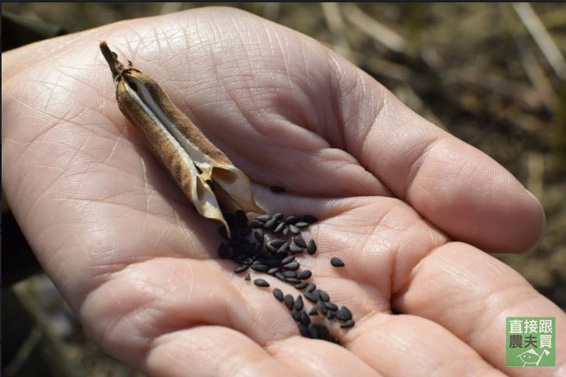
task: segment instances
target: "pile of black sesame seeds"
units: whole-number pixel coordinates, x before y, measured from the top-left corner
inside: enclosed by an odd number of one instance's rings
[[[220,258],[233,260],[238,264],[233,271],[238,274],[246,273],[245,280],[251,280],[251,274],[268,274],[304,293],[294,297],[290,294],[285,294],[278,288],[272,289],[273,296],[287,307],[302,336],[314,339],[320,339],[338,343],[337,338],[331,335],[328,325],[332,320],[340,322],[340,328],[350,328],[355,324],[351,311],[345,306],[340,307],[331,301],[328,293],[311,283],[312,273],[309,269],[301,269],[298,257],[305,256],[304,250],[311,256],[317,252],[317,246],[314,240],[305,241],[301,235],[303,230],[319,220],[311,215],[285,217],[283,213],[257,216],[250,221],[243,211],[237,211],[233,214],[225,214],[225,218],[231,230],[232,236],[229,240],[225,228],[219,229],[224,240],[219,249]],[[253,283],[260,288],[271,287],[265,279],[254,277]],[[343,267],[344,263],[335,256],[331,261],[333,267]],[[308,309],[303,297],[312,304]]]

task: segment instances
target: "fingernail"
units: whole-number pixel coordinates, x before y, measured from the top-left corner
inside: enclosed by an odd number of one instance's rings
[[[531,192],[530,191],[525,189],[525,190],[534,200],[538,205],[540,209],[540,211],[542,218],[542,224],[541,233],[539,238],[535,244],[524,253],[525,254],[531,254],[535,252],[544,238],[545,234],[547,220],[546,222],[546,216],[545,211],[541,203],[537,197]]]

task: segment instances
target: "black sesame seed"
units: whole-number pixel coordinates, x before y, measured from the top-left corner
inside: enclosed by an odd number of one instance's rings
[[[297,311],[293,311],[291,314],[292,318],[296,321],[300,321],[301,317],[301,312]]]
[[[262,264],[256,264],[251,266],[252,269],[258,272],[267,272],[269,269],[270,268],[266,265]]]
[[[296,278],[297,276],[296,272],[294,271],[287,271],[283,272],[284,277],[289,278]]]
[[[270,286],[268,282],[263,279],[255,279],[254,282],[255,285],[259,287],[268,287]]]
[[[298,326],[300,334],[304,337],[310,337],[310,333],[309,328],[301,323],[299,323]]]
[[[307,284],[308,283],[306,283],[302,282],[304,283],[299,283],[294,286],[296,289],[301,290],[305,288],[306,288]]]
[[[307,245],[307,250],[308,254],[312,255],[315,254],[316,250],[317,250],[315,241],[314,240],[310,240]]]
[[[328,311],[327,307],[326,306],[325,302],[319,300],[318,305],[320,311],[323,315],[327,315]]]
[[[286,236],[289,234],[290,230],[288,226],[285,226],[282,231],[282,233],[285,237]]]
[[[295,224],[299,221],[299,217],[291,215],[286,218],[285,223],[289,225],[290,224]]]
[[[300,264],[298,262],[294,261],[289,263],[283,266],[286,270],[290,270],[292,271],[297,270],[300,266]]]
[[[282,193],[286,191],[287,190],[283,187],[277,186],[271,186],[270,189],[272,192],[277,193]]]
[[[304,228],[308,227],[310,224],[306,222],[302,221],[295,223],[295,227],[296,226],[301,229]]]
[[[279,247],[278,252],[280,252],[287,251],[289,247],[289,243],[287,242],[284,243]]]
[[[279,221],[283,219],[284,215],[283,213],[279,212],[275,214],[271,217]]]
[[[255,231],[254,232],[254,236],[257,241],[261,243],[263,243],[265,237],[265,233],[261,230],[257,230]]]
[[[280,239],[273,239],[266,244],[269,245],[270,245],[274,247],[274,248],[278,248],[285,243],[285,241]]]
[[[289,225],[289,228],[291,233],[296,235],[301,233],[301,231],[297,226],[293,225]]]
[[[306,298],[310,301],[316,303],[318,301],[313,292],[308,292],[308,291],[303,294],[305,298]]]
[[[336,313],[337,312],[329,309],[327,313],[327,318],[329,319],[333,319],[335,317]]]
[[[319,315],[318,311],[316,307],[312,307],[309,312],[308,315],[313,316]]]
[[[336,313],[335,315],[338,320],[343,321],[347,321],[346,314],[341,310],[343,309],[339,309]]]
[[[285,278],[285,281],[289,283],[296,284],[301,282],[302,281],[297,278]]]
[[[245,280],[248,281],[252,280],[251,279],[251,277],[249,273],[245,276]]]
[[[309,332],[310,337],[314,339],[318,339],[319,335],[318,331],[318,327],[314,324],[312,324],[308,326]]]
[[[299,295],[295,301],[295,308],[297,311],[301,311],[303,309],[304,305],[304,303],[301,295]]]
[[[250,267],[247,265],[239,265],[241,266],[237,266],[234,270],[235,273],[240,273],[245,271]]]
[[[289,251],[292,253],[300,253],[304,250],[303,249],[293,243],[291,243],[289,247]]]
[[[284,300],[285,304],[289,310],[293,310],[294,306],[294,301],[293,297],[289,294],[288,294],[284,296]]]
[[[255,219],[250,222],[250,227],[253,228],[259,228],[263,226],[263,223]]]
[[[353,319],[351,319],[349,320],[339,326],[342,328],[349,328],[353,326],[354,326],[355,322]]]
[[[339,258],[337,257],[333,257],[330,262],[332,266],[337,267],[341,267],[345,266],[344,262]]]
[[[318,290],[317,292],[321,300],[325,302],[329,302],[330,299],[328,293],[322,290]]]
[[[310,325],[311,321],[309,315],[303,311],[303,312],[300,313],[300,320],[301,324],[305,325],[306,326]]]
[[[308,224],[312,224],[318,221],[318,220],[315,216],[311,215],[305,215],[304,217],[303,215],[302,221],[308,223]]]
[[[291,262],[295,259],[295,256],[291,255],[290,255],[286,257],[282,260],[281,259],[281,264],[285,265],[286,264],[287,264]]]
[[[302,248],[306,248],[307,246],[306,242],[305,241],[301,236],[298,236],[293,238],[293,242],[298,246]]]
[[[271,216],[266,214],[267,215],[261,215],[255,218],[255,220],[259,221],[263,223],[264,223],[270,220],[271,218]]]
[[[270,275],[274,275],[279,271],[279,267],[273,267],[271,268],[266,272]]]
[[[277,225],[278,221],[275,219],[273,218],[269,220],[264,224],[264,228],[270,230],[274,229]]]
[[[300,272],[297,277],[298,278],[302,280],[304,280],[308,279],[312,276],[312,272],[309,270],[305,270],[301,272]]]
[[[266,244],[266,250],[272,253],[276,253],[277,250],[278,249],[273,246],[269,244]]]
[[[285,226],[286,225],[282,222],[278,224],[273,231],[273,233],[276,233],[274,234],[281,232]]]
[[[272,292],[275,298],[279,301],[283,301],[284,297],[284,295],[282,291],[278,288],[275,288]]]
[[[327,305],[326,306],[329,310],[336,311],[338,310],[338,306],[336,304],[329,302],[325,304]]]
[[[349,320],[353,318],[353,316],[351,312],[346,306],[343,306],[339,309],[343,311],[346,320]]]
[[[275,275],[276,278],[282,281],[285,281],[285,275],[284,277],[283,273],[279,272],[276,272]]]
[[[315,290],[316,288],[316,284],[312,283],[311,283],[307,285],[306,290],[307,292],[311,292]]]

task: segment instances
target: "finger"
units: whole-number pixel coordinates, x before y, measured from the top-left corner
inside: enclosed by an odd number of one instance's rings
[[[393,315],[381,313],[372,313],[358,322],[355,328],[345,336],[345,346],[355,354],[385,376],[436,376],[440,377],[463,376],[484,376],[495,377],[504,375],[485,362],[476,352],[444,328],[433,322],[417,317],[405,315]]]
[[[241,376],[252,377],[274,376],[278,377],[297,376],[301,375],[294,372],[292,367],[270,355],[257,344],[242,334],[231,329],[215,326],[200,326],[190,329],[182,330],[160,336],[151,343],[151,350],[147,352],[147,360],[143,363],[145,372],[152,376],[174,377],[178,376],[205,377],[237,377]]]
[[[488,362],[512,376],[540,376],[542,372],[527,368],[505,368],[505,349],[506,317],[556,317],[556,329],[564,328],[566,324],[566,317],[562,311],[551,302],[537,292],[519,274],[503,263],[468,245],[457,243],[450,243],[435,250],[416,267],[410,282],[405,290],[399,293],[392,301],[393,307],[401,312],[424,317],[440,324],[472,347]],[[557,352],[556,369],[549,371],[549,375],[566,369],[566,354]],[[556,332],[556,350],[566,349],[566,332]]]

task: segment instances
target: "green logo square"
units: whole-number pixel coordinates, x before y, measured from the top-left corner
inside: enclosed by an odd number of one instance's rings
[[[506,366],[515,367],[525,367],[529,366],[534,367],[551,367],[555,366],[556,353],[555,346],[556,336],[555,321],[555,317],[506,317]]]

